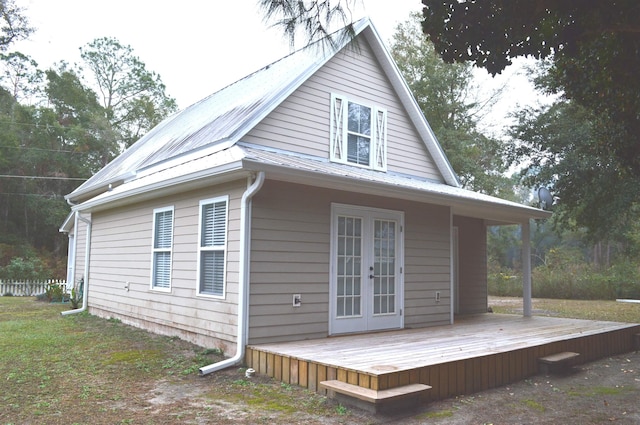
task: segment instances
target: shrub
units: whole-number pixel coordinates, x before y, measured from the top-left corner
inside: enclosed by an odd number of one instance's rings
[[[64,302],[65,290],[63,285],[55,284],[48,284],[46,291],[46,296],[49,302]]]
[[[25,258],[17,257],[10,260],[8,265],[3,268],[2,278],[14,280],[44,280],[50,277],[43,262],[37,257]]]

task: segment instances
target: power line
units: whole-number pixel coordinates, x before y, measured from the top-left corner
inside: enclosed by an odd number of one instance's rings
[[[80,153],[72,150],[53,149],[37,148],[33,147],[13,146],[0,146],[0,148],[7,149],[16,149],[29,150],[42,151],[51,152],[70,153]]]
[[[62,198],[65,196],[58,194],[43,194],[29,193],[7,192],[0,192],[0,196],[25,196],[23,197],[32,196],[40,197],[55,198]]]
[[[84,178],[62,177],[57,177],[35,176],[31,176],[9,175],[4,175],[0,174],[0,178],[11,178],[32,179],[53,180],[66,180],[81,181],[85,181],[88,179]]]

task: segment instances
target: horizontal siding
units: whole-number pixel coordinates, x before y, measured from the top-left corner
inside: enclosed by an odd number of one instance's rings
[[[89,299],[89,307],[103,315],[111,315],[129,323],[147,327],[165,334],[185,337],[199,343],[213,346],[223,344],[233,350],[237,332],[238,275],[240,212],[240,199],[247,183],[243,180],[214,188],[184,193],[172,198],[159,199],[117,209],[94,213],[91,246],[91,261]],[[196,296],[199,201],[225,195],[229,195],[229,212],[226,287],[226,296],[223,300]],[[151,290],[151,275],[153,209],[174,206],[174,225],[170,292]]]
[[[448,208],[425,205],[411,205],[405,214],[405,327],[417,327],[449,323],[450,319],[451,294],[450,259],[450,214]],[[436,292],[440,292],[440,301],[436,302]]]
[[[255,342],[276,340],[283,341],[327,336],[328,329],[329,255],[330,208],[326,198],[308,195],[313,192],[307,187],[278,183],[267,181],[262,189],[253,199],[251,270],[250,321],[249,341]],[[302,294],[302,306],[296,309],[292,306],[293,294]]]
[[[455,216],[453,222],[458,227],[459,249],[459,275],[458,280],[459,296],[459,314],[485,313],[488,307],[486,227],[482,220]]]
[[[249,343],[254,344],[327,337],[328,333],[329,311],[329,268],[331,202],[405,211],[405,325],[412,327],[435,325],[449,322],[450,314],[449,209],[366,195],[312,188],[305,186],[268,180],[253,200],[250,317]],[[302,294],[302,307],[292,307],[292,294]],[[435,291],[441,291],[441,303],[435,303]]]
[[[388,170],[439,181],[443,180],[433,160],[408,117],[407,113],[386,76],[382,71],[369,45],[365,40],[361,40],[358,50],[346,49],[335,56],[322,68],[305,82],[267,117],[244,137],[246,141],[267,146],[325,158],[329,158],[330,105],[331,93],[343,94],[353,100],[385,108],[388,112]]]

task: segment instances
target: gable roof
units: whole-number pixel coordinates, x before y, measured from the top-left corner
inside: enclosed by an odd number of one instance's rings
[[[152,167],[161,168],[164,163],[183,157],[187,159],[207,154],[212,149],[216,151],[236,143],[312,75],[350,42],[346,38],[336,50],[324,49],[317,44],[309,46],[285,57],[253,73],[167,118],[65,198],[71,202],[80,202],[134,178],[139,173]],[[354,23],[356,38],[362,36],[369,42],[382,68],[401,100],[446,183],[452,186],[460,186],[457,177],[404,79],[370,20],[366,18]]]
[[[547,218],[550,212],[453,186],[392,172],[383,173],[368,169],[332,162],[328,159],[242,142],[238,142],[232,146],[185,162],[176,163],[160,172],[143,173],[130,182],[99,195],[83,204],[83,208],[96,210],[108,205],[113,207],[128,203],[130,199],[142,200],[154,190],[157,196],[170,193],[175,186],[182,191],[208,185],[206,177],[214,179],[218,182],[235,179],[247,172],[266,172],[268,176],[277,180],[341,190],[348,190],[388,197],[448,206],[452,208],[452,214],[484,219],[489,224],[517,224],[529,218]]]
[[[356,36],[365,38],[371,47],[381,67],[403,105],[443,178],[444,184],[388,171],[384,173],[332,162],[327,158],[314,157],[293,152],[245,143],[241,139],[328,61],[341,50],[322,51],[315,47],[307,47],[283,58],[226,87],[163,121],[117,158],[66,197],[70,203],[82,203],[73,207],[73,211],[94,210],[119,206],[127,203],[245,177],[250,173],[265,171],[270,178],[341,190],[355,190],[360,192],[449,206],[454,214],[484,219],[489,224],[518,223],[530,218],[547,218],[551,213],[520,204],[462,189],[452,168],[409,88],[370,21],[365,19],[355,23]]]

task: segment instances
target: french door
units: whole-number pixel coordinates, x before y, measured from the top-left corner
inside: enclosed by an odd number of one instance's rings
[[[333,204],[332,209],[331,275],[330,298],[330,334],[336,334],[398,328],[403,326],[402,308],[404,299],[402,274],[403,260],[403,212]]]

